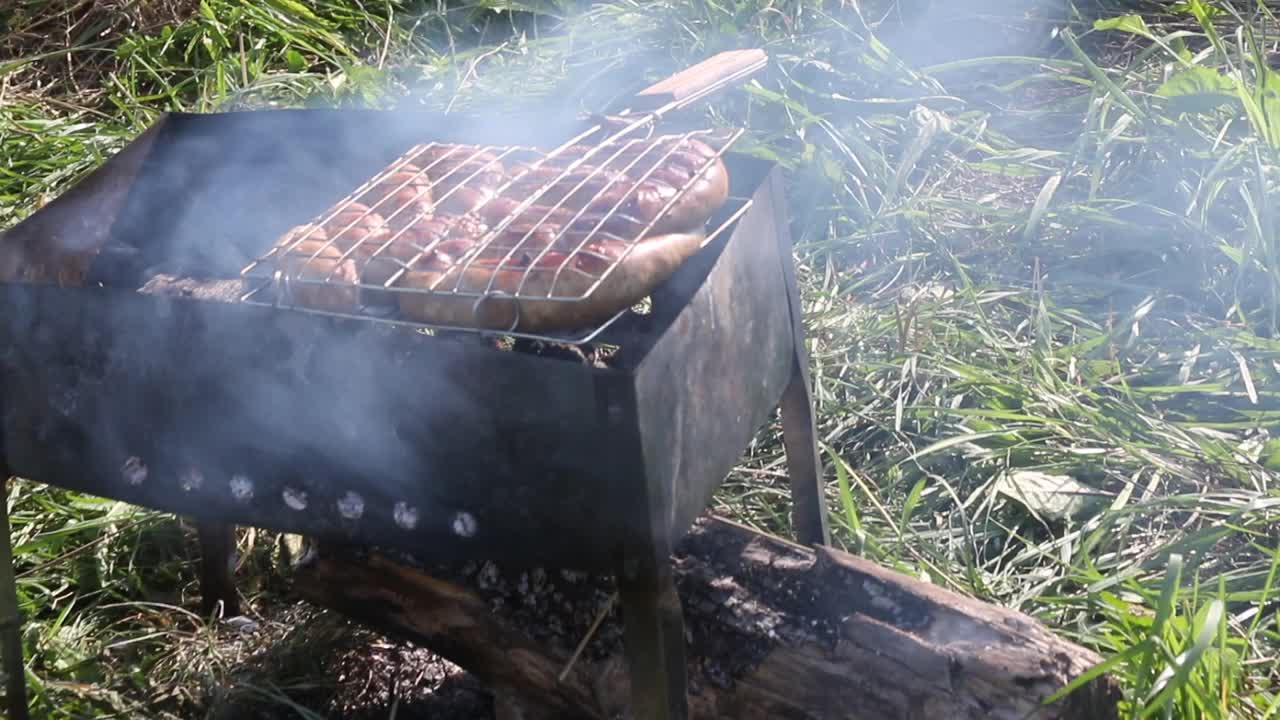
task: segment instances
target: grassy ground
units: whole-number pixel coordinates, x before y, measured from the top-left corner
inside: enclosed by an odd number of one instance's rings
[[[707,120],[748,126],[744,147],[787,166],[836,542],[885,564],[1033,615],[1104,655],[1125,686],[1128,717],[1280,718],[1280,492],[1280,338],[1280,197],[1280,78],[1273,69],[1276,19],[1252,3],[986,0],[972,5],[928,0],[865,2],[516,2],[159,0],[135,1],[16,0],[0,8],[0,228],[15,222],[137,134],[162,111],[314,104],[470,106],[503,98],[573,92],[589,108],[722,49],[761,45],[775,62],[756,83],[711,105]],[[365,637],[329,617],[292,605],[268,571],[273,541],[263,533],[245,533],[243,577],[259,627],[251,634],[217,627],[194,615],[190,541],[170,517],[18,481],[8,490],[24,608],[34,618],[25,640],[43,717],[204,716],[242,701],[300,716],[362,706],[369,717],[390,717],[387,697],[368,692],[359,666],[334,678],[318,671],[315,647],[345,648]],[[770,427],[717,497],[717,510],[769,530],[788,532],[782,452]]]

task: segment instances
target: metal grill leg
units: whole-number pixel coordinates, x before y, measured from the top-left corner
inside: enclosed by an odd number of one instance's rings
[[[235,526],[201,521],[196,521],[196,527],[201,556],[201,589],[203,614],[208,615],[216,610],[218,602],[222,602],[224,617],[234,617],[240,615],[239,599],[234,580],[235,550]]]
[[[787,460],[792,498],[793,523],[799,542],[804,545],[829,545],[830,536],[816,433],[816,426],[808,375],[802,358],[798,355],[795,360],[791,378],[780,402],[784,446]]]
[[[3,533],[3,540],[0,544],[0,642],[7,682],[6,689],[11,720],[28,720],[29,716],[25,682],[25,669],[21,641],[22,621],[18,605],[6,497],[0,497],[0,529]]]
[[[793,521],[798,541],[805,546],[830,544],[830,537],[808,366],[800,290],[796,277],[793,250],[784,205],[781,201],[786,195],[781,174],[775,172],[770,175],[771,204],[775,213],[778,232],[780,266],[786,288],[793,332],[791,379],[780,401],[784,444],[790,480]]]
[[[619,592],[624,622],[624,641],[631,682],[631,696],[635,720],[686,720],[688,716],[687,701],[687,671],[683,613],[673,580],[670,566],[636,576],[619,576]]]

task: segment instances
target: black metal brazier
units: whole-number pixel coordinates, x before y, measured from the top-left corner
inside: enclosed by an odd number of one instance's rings
[[[826,528],[802,329],[779,168],[732,152],[724,157],[731,176],[730,201],[710,224],[721,232],[652,295],[652,309],[619,318],[592,342],[617,347],[605,366],[499,346],[491,335],[439,332],[371,319],[335,317],[238,302],[244,288],[234,269],[285,229],[310,217],[414,142],[556,142],[590,122],[563,118],[487,127],[429,113],[293,110],[200,115],[171,114],[76,188],[9,231],[0,246],[12,253],[75,240],[99,245],[85,283],[75,287],[15,281],[0,285],[0,456],[9,474],[198,519],[208,554],[226,553],[224,528],[238,524],[408,550],[425,558],[499,560],[505,564],[613,572],[619,581],[638,718],[685,717],[684,634],[667,558],[762,426],[781,408],[798,533],[803,543],[825,542]],[[206,559],[206,594],[234,595],[217,556]],[[8,687],[18,719],[21,673]]]

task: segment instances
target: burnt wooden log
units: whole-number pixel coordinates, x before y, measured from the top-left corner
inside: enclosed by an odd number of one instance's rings
[[[1101,719],[1118,717],[1115,680],[1104,675],[1053,705],[1042,701],[1101,660],[1099,656],[1056,636],[1028,616],[953,593],[824,546],[813,550],[718,519],[701,520],[677,550],[673,562],[687,626],[691,716],[697,718],[970,718]],[[296,570],[294,581],[303,598],[394,636],[420,643],[464,668],[492,687],[512,717],[625,718],[628,685],[612,579],[564,572],[505,572],[490,564],[460,568],[425,565],[413,559],[343,548],[318,552]],[[523,715],[510,710],[513,696],[520,707],[538,709]]]

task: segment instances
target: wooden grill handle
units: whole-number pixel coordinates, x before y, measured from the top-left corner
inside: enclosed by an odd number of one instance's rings
[[[761,69],[767,64],[768,56],[762,49],[744,49],[722,52],[677,73],[639,92],[630,104],[632,111],[648,111],[669,106],[678,107],[701,98],[738,81]]]

